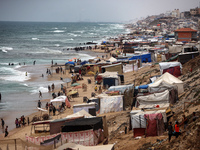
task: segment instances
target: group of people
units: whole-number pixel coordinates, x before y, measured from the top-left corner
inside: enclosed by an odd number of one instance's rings
[[[26,125],[26,120],[24,116],[23,114],[19,119],[17,117],[15,121],[16,128],[18,128]],[[27,122],[28,126],[30,122],[29,120],[29,117],[27,117]]]
[[[168,141],[170,142],[172,136],[176,136],[177,139],[180,134],[181,136],[181,132],[180,127],[182,125],[184,125],[184,129],[186,129],[188,125],[189,119],[184,115],[183,114],[183,118],[181,123],[180,123],[177,121],[175,121],[175,124],[173,129],[172,122],[169,122],[168,129]],[[196,117],[196,112],[193,112],[192,122],[193,121],[197,121],[195,120],[199,117],[197,115]]]

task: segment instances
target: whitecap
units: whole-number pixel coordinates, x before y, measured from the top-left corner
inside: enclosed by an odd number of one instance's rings
[[[13,50],[13,48],[11,47],[1,47],[0,50],[2,50],[2,52],[7,53],[9,51]]]
[[[21,67],[22,66],[18,65],[14,67],[16,69]]]
[[[40,90],[42,93],[47,93],[48,92],[48,88],[46,88],[42,86],[38,87],[38,88],[31,91],[32,95],[33,94],[39,93]]]
[[[26,72],[21,72],[23,71],[16,70],[13,68],[5,67],[1,67],[0,70],[0,72],[4,73],[5,75],[1,77],[0,78],[0,79],[9,81],[13,81],[22,82],[30,79],[30,75],[28,72],[26,77]]]
[[[61,45],[59,44],[55,44],[56,47],[59,47]]]
[[[65,40],[72,41],[75,39],[71,38],[71,39],[67,39]]]
[[[52,32],[57,33],[61,33],[66,31],[60,30],[55,30]]]
[[[32,38],[32,40],[40,40],[37,38]]]

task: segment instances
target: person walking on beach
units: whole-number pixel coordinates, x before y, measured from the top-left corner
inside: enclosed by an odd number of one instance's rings
[[[8,132],[8,126],[6,126],[5,131],[5,137],[7,137],[9,133]]]
[[[1,125],[3,130],[4,130],[5,120],[4,122],[3,118],[1,118]]]
[[[39,99],[41,97],[42,99],[42,94],[40,90],[39,92]]]
[[[15,121],[16,128],[20,127],[19,126],[19,122],[17,117]]]
[[[47,101],[46,106],[46,110],[48,110],[48,107],[49,105]]]
[[[53,82],[52,87],[52,91],[54,91],[55,86]]]
[[[39,99],[38,102],[38,107],[41,108],[41,104],[42,105]]]

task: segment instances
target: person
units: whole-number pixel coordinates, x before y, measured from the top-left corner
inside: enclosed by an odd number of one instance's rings
[[[55,87],[53,82],[52,86],[52,90],[53,92]]]
[[[33,64],[34,66],[36,62],[36,61],[34,59]]]
[[[38,107],[41,108],[41,103],[39,99],[38,102]]]
[[[5,131],[5,137],[7,137],[9,133],[8,132],[8,126],[6,126]]]
[[[16,128],[18,128],[18,123],[19,125],[18,119],[17,117],[15,121]]]
[[[94,89],[96,93],[97,90],[97,86],[96,85]]]
[[[188,123],[188,119],[184,114],[183,117],[182,121],[184,124],[184,129],[187,127]]]
[[[49,105],[47,101],[46,106],[46,110],[48,110],[48,107]]]
[[[27,72],[26,71],[25,76],[27,76]]]
[[[170,143],[171,137],[173,135],[173,131],[172,122],[169,122],[168,129],[168,139]]]
[[[51,62],[52,66],[53,64],[53,59]]]
[[[39,98],[42,97],[42,94],[40,90],[39,93]]]
[[[0,102],[1,100],[1,92],[0,94]]]
[[[53,115],[55,116],[56,109],[54,105],[53,108]]]
[[[178,121],[176,121],[175,128],[175,135],[177,139],[180,134],[181,134],[179,129],[179,125]]]
[[[1,118],[1,123],[2,129],[4,129],[5,121],[4,122],[3,118]]]
[[[51,89],[50,85],[48,85],[48,86],[48,90],[50,93]]]

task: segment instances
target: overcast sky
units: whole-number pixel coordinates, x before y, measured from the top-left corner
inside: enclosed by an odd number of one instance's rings
[[[167,12],[165,11],[171,11],[179,8],[181,12],[190,10],[190,8],[194,8],[199,6],[199,0],[0,0],[0,21],[39,21],[62,22],[90,21],[97,22],[111,22],[128,21],[132,20],[136,18],[146,17],[149,15],[154,15]]]

